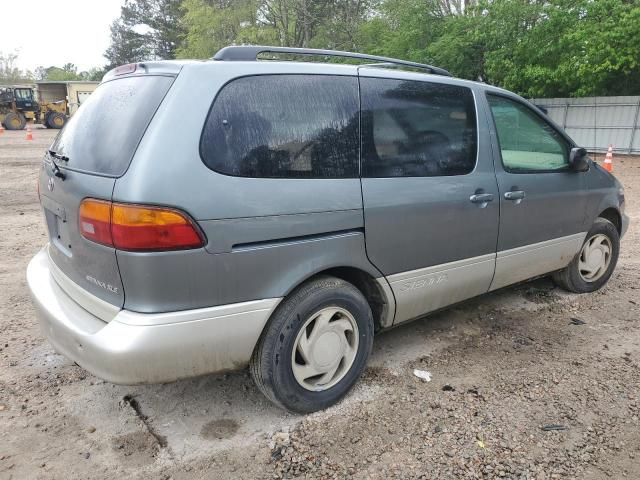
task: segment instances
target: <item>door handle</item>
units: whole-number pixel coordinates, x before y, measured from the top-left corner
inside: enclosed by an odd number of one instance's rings
[[[493,200],[494,196],[493,194],[487,193],[481,193],[479,194],[474,194],[470,196],[470,200],[472,203],[481,204],[485,204]]]
[[[514,191],[505,192],[503,197],[507,200],[515,201],[516,203],[520,203],[525,197],[525,192],[521,190],[518,190]]]
[[[510,200],[521,200],[525,198],[525,192],[520,190],[518,191],[513,191],[505,192],[504,197],[505,199]]]

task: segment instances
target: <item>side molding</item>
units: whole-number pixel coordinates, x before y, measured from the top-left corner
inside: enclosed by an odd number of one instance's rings
[[[496,268],[494,277],[490,290],[494,290],[531,278],[561,269],[566,267],[580,250],[586,236],[586,232],[580,233],[498,252],[496,262]]]
[[[388,279],[396,299],[396,315],[394,325],[418,317],[427,313],[488,291],[495,266],[496,255],[494,253],[391,275]]]

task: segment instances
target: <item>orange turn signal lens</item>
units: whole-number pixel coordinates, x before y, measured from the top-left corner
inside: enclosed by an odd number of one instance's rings
[[[79,218],[79,227],[81,235],[89,240],[109,246],[113,246],[110,223],[111,221],[111,202],[92,199],[84,199],[80,205]]]

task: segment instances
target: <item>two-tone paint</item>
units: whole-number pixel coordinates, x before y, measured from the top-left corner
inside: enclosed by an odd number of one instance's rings
[[[378,328],[386,328],[489,291],[565,267],[579,251],[587,231],[600,214],[612,219],[623,234],[626,227],[620,184],[594,164],[587,172],[516,174],[504,171],[486,93],[491,92],[527,103],[513,94],[482,84],[446,77],[348,65],[278,62],[150,62],[133,75],[169,75],[175,80],[150,122],[127,171],[120,177],[89,175],[63,166],[65,179],[56,178],[51,162],[45,161],[40,178],[40,195],[51,234],[50,245],[30,270],[31,289],[56,346],[89,369],[100,362],[87,362],[80,349],[83,341],[105,346],[96,336],[114,320],[132,330],[154,326],[169,336],[174,324],[177,341],[195,333],[184,326],[199,324],[204,339],[218,345],[214,332],[230,339],[225,351],[237,344],[237,352],[225,359],[216,353],[215,360],[198,360],[195,368],[166,369],[167,374],[138,372],[138,381],[157,381],[245,366],[266,322],[278,302],[306,280],[326,271],[354,282],[373,304]],[[242,76],[271,74],[338,75],[387,78],[461,85],[470,89],[475,97],[478,138],[475,170],[466,175],[443,177],[314,179],[267,179],[231,177],[214,172],[203,164],[199,150],[202,127],[218,92],[227,83]],[[86,197],[177,208],[194,218],[206,238],[206,245],[198,249],[164,252],[125,252],[89,242],[78,234],[78,205]],[[59,317],[72,310],[68,298],[92,318],[89,330],[82,334],[82,326],[70,326],[77,342],[64,340]],[[44,303],[60,293],[67,299],[53,317]],[[108,375],[97,365],[100,374],[118,382],[132,383],[132,376]],[[250,333],[242,316],[243,307],[252,320]],[[143,343],[131,346],[148,351],[147,336],[141,335]],[[114,345],[107,345],[98,358],[107,359]],[[206,355],[208,345],[200,341],[197,355]],[[45,288],[47,298],[38,297],[37,288]],[[525,192],[524,198],[513,198],[513,192]],[[56,282],[48,284],[42,276],[47,274]],[[116,81],[111,73],[104,81]]]

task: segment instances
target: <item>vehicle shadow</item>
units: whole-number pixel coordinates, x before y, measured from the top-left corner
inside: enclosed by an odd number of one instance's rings
[[[117,437],[132,428],[131,421],[136,416],[149,431],[165,442],[172,455],[187,456],[213,452],[254,443],[259,438],[269,437],[272,433],[294,425],[305,416],[287,413],[270,403],[255,386],[247,370],[225,374],[211,375],[159,385],[121,386],[93,379],[91,386],[70,397],[68,405],[76,416],[82,417]],[[405,364],[427,355],[437,355],[438,351],[467,335],[486,335],[489,323],[477,321],[478,317],[497,311],[535,311],[543,306],[535,301],[532,293],[560,295],[549,280],[542,279],[484,295],[382,333],[376,337],[369,367],[389,369],[395,375],[408,375],[412,372]],[[375,396],[380,389],[373,380],[359,383],[340,404],[318,415],[330,415],[340,413]],[[112,421],[116,416],[122,420],[119,424]]]

